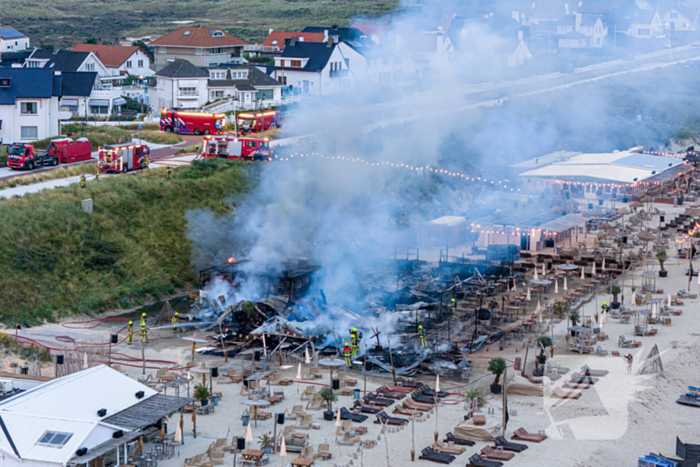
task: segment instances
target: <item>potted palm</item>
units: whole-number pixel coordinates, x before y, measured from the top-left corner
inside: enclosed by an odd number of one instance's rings
[[[659,277],[667,277],[668,273],[664,266],[665,261],[668,259],[667,255],[666,250],[660,250],[656,255],[657,260],[659,261],[660,265]]]
[[[327,411],[324,412],[324,420],[331,421],[334,419],[334,414],[332,404],[337,401],[337,396],[331,387],[323,387],[320,391],[321,398],[326,402],[327,406]]]
[[[613,302],[611,303],[611,307],[612,309],[616,309],[620,308],[620,302],[618,301],[618,297],[622,291],[619,285],[615,284],[611,284],[611,293],[613,296]]]
[[[262,450],[267,454],[271,454],[272,450],[273,442],[272,433],[268,432],[258,437],[258,442]]]
[[[506,361],[501,357],[494,357],[489,361],[488,365],[488,369],[495,377],[494,381],[490,387],[492,394],[500,394],[502,390],[502,387],[499,382],[501,375],[505,372],[506,368]]]
[[[203,407],[207,405],[209,401],[211,395],[208,387],[201,384],[195,386],[194,394],[194,398],[200,402]]]
[[[540,365],[544,365],[546,362],[545,349],[552,346],[552,339],[547,336],[540,336],[537,341],[540,348],[540,353],[538,357],[538,361],[536,363],[536,369]]]
[[[569,313],[568,317],[570,322],[570,327],[574,327],[578,325],[580,320],[580,316],[579,311],[575,310],[570,313]],[[574,337],[576,336],[576,332],[572,330],[571,332],[571,336]]]

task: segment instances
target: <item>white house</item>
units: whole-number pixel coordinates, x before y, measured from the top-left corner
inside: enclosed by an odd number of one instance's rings
[[[61,92],[61,75],[49,69],[5,68],[0,68],[0,140],[5,144],[17,142],[30,142],[59,134],[59,119],[70,118],[70,112],[59,111],[59,99]]]
[[[3,467],[57,467],[87,465],[93,460],[108,455],[116,461],[116,466],[127,465],[129,451],[133,449],[144,429],[160,423],[164,418],[185,406],[191,399],[164,395],[104,365],[100,365],[40,385],[0,401],[0,424],[2,431],[0,438],[0,453]]]
[[[576,26],[575,30],[585,36],[589,39],[588,44],[589,47],[598,48],[602,48],[606,35],[607,37],[608,29],[604,25],[600,15],[584,14],[576,14]]]
[[[15,52],[29,49],[30,45],[30,41],[29,38],[15,29],[9,26],[0,26],[0,53],[5,52]]]
[[[666,30],[675,31],[697,31],[698,19],[700,13],[700,9],[687,7],[679,8],[674,7],[664,12],[661,16],[661,20]]]
[[[282,101],[282,91],[283,85],[256,67],[243,65],[229,65],[206,69],[210,76],[207,84],[208,88],[208,98],[210,102],[223,99],[237,99],[236,108],[244,109],[263,108],[280,105]]]
[[[642,9],[633,2],[628,2],[619,8],[612,10],[605,18],[605,22],[610,29],[612,27],[616,34],[622,33],[637,38],[652,38],[662,34],[664,30],[664,26],[660,16],[654,9]]]
[[[120,46],[106,45],[84,44],[77,44],[72,51],[81,52],[90,52],[97,56],[104,66],[114,74],[123,76],[148,77],[153,76],[155,72],[150,67],[150,58],[140,47],[134,46]]]
[[[26,60],[23,66],[29,68],[50,68],[56,71],[79,72],[96,72],[105,86],[109,86],[120,82],[124,79],[116,70],[107,68],[93,52],[81,52],[61,50],[36,49]]]
[[[207,67],[224,63],[238,63],[243,64],[247,62],[243,57],[243,50],[246,42],[216,27],[190,26],[179,28],[148,44],[154,48],[155,56],[155,67],[158,71],[178,59],[186,60],[198,67]]]
[[[154,102],[157,108],[183,108],[196,109],[202,107],[208,100],[208,87],[209,73],[185,60],[178,59],[156,72],[157,83]]]
[[[270,75],[283,85],[294,88],[299,89],[301,93],[318,96],[332,94],[349,89],[355,79],[349,68],[351,58],[344,56],[343,50],[348,50],[340,47],[332,37],[327,43],[301,42],[291,38],[287,43],[281,55],[275,58],[275,67]]]

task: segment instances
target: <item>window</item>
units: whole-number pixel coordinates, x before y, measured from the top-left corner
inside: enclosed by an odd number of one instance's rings
[[[37,139],[38,137],[38,127],[34,126],[32,127],[21,127],[21,139]]]
[[[90,63],[86,64],[86,71],[90,72],[94,72],[95,70],[95,64],[93,63]]]
[[[295,67],[300,68],[302,67],[302,61],[300,60],[291,60],[291,67]]]
[[[73,435],[72,433],[57,432],[51,431],[46,431],[42,436],[36,444],[48,445],[47,446],[60,448],[66,444],[70,440]]]
[[[35,102],[22,102],[21,105],[21,114],[24,115],[36,115],[37,113],[37,103]]]
[[[224,96],[224,92],[223,90],[219,90],[217,91],[212,91],[211,95],[213,99],[214,98],[223,98]]]
[[[189,36],[191,33],[191,31],[187,30],[189,31],[185,31],[183,35],[185,36]]]
[[[278,42],[277,40],[274,40],[270,43],[274,46],[275,44],[276,46]]]
[[[211,30],[210,33],[211,37],[223,37],[225,36],[223,32],[218,30]]]
[[[277,81],[281,84],[286,86],[287,84],[287,77],[285,76],[278,76],[277,79]]]
[[[187,87],[183,88],[179,88],[179,95],[182,96],[196,96],[198,95],[198,91],[196,87]]]
[[[257,143],[253,141],[247,141],[246,143],[246,147],[256,147]]]
[[[126,60],[126,68],[132,68],[132,61],[128,60],[127,62]]]
[[[144,61],[142,60],[138,60],[138,67],[140,68],[144,67]]]
[[[671,11],[670,16],[673,19],[677,19],[678,17],[678,13],[676,12],[672,12]]]
[[[195,55],[203,55],[203,49],[201,48],[195,48]]]
[[[212,54],[223,54],[227,53],[227,48],[223,47],[218,47],[220,48],[211,48],[209,53]]]

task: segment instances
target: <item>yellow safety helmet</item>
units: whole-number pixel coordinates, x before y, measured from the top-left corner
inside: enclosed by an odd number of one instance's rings
[[[179,316],[179,313],[177,312],[173,313],[176,315],[174,316]]]
[[[141,326],[144,327],[147,325],[145,323],[141,323]]]
[[[133,325],[133,321],[130,320],[128,323],[129,325]]]
[[[455,298],[452,298],[451,301],[454,302],[456,301]]]
[[[423,329],[423,326],[421,325],[420,324],[418,328],[420,329]]]
[[[146,317],[147,315],[144,311],[142,314],[142,317]]]

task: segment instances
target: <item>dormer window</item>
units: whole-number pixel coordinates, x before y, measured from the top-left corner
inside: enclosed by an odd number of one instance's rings
[[[189,31],[185,31],[183,35],[185,36],[189,36],[191,33],[191,31],[187,30]]]
[[[218,30],[211,30],[210,33],[211,37],[223,37],[225,36],[223,32]]]

